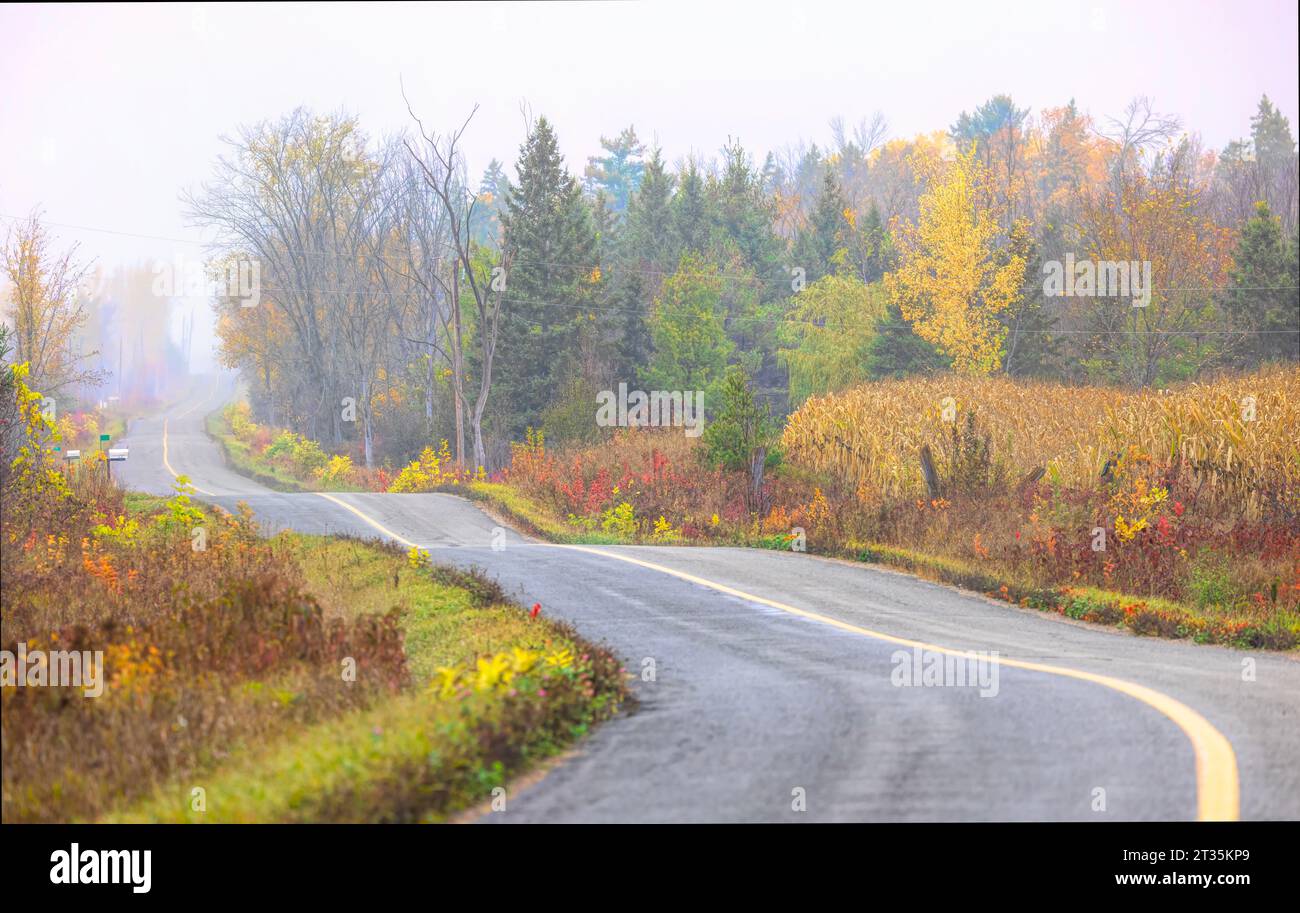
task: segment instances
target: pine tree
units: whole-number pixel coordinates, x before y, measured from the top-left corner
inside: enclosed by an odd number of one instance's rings
[[[608,195],[604,190],[599,190],[590,205],[591,219],[595,237],[596,263],[603,272],[611,262],[617,249],[621,232],[617,214],[612,208]]]
[[[1256,114],[1252,119],[1252,143],[1259,185],[1274,214],[1280,217],[1285,231],[1295,231],[1297,224],[1297,195],[1295,189],[1296,157],[1296,141],[1288,119],[1276,109],[1266,95],[1261,98]]]
[[[820,194],[806,225],[799,233],[795,246],[797,263],[805,269],[807,280],[811,283],[830,273],[834,256],[839,249],[847,247],[850,240],[848,236],[851,226],[845,216],[847,206],[832,168],[826,168]]]
[[[693,159],[680,174],[678,180],[679,190],[672,200],[672,215],[673,231],[679,252],[702,252],[707,248],[710,234],[703,176]]]
[[[656,300],[648,319],[654,350],[649,364],[640,376],[648,389],[684,390],[705,390],[721,377],[734,347],[726,332],[721,280],[717,267],[698,254],[689,252],[684,254],[676,272],[665,281],[661,295]]]
[[[1279,221],[1272,213],[1267,203],[1262,201],[1257,204],[1255,215],[1243,225],[1222,307],[1232,332],[1226,359],[1229,363],[1246,368],[1253,368],[1266,361],[1300,359],[1300,303],[1294,238],[1289,245],[1284,239]]]
[[[494,408],[509,433],[518,435],[553,399],[562,379],[569,376],[578,345],[577,330],[594,306],[592,291],[599,278],[596,261],[596,238],[591,216],[576,180],[565,169],[550,122],[541,117],[521,148],[516,180],[510,188],[502,218],[506,248],[511,256],[493,385]]]
[[[1026,264],[1020,297],[1000,319],[1008,329],[1003,369],[1008,375],[1020,377],[1040,377],[1052,375],[1060,365],[1062,357],[1060,335],[1056,332],[1059,319],[1056,312],[1048,307],[1043,292],[1041,251],[1024,224],[1018,222],[1013,228],[1008,248],[999,255],[1004,260],[1011,255],[1020,256]]]
[[[626,230],[624,234],[623,259],[627,263],[640,263],[665,274],[679,257],[673,229],[672,192],[674,179],[665,169],[660,150],[655,147],[646,165],[644,177],[639,188],[628,204]]]
[[[706,189],[710,213],[716,235],[738,249],[746,267],[765,283],[764,298],[768,300],[784,296],[786,289],[780,287],[780,282],[789,280],[782,259],[784,246],[773,229],[774,211],[772,201],[762,191],[760,180],[741,144],[737,141],[723,147],[724,166],[720,175],[709,180]]]
[[[619,274],[611,298],[611,306],[614,312],[612,322],[615,327],[615,345],[614,378],[632,384],[649,363],[653,352],[653,344],[647,318],[647,309],[645,301],[645,281],[640,272],[630,271]]]
[[[759,401],[744,369],[738,365],[730,365],[718,386],[719,407],[704,431],[703,438],[706,453],[710,462],[729,470],[746,472],[749,477],[746,500],[748,509],[762,513],[766,507],[763,496],[764,473],[767,466],[777,461],[772,449],[778,438],[778,425],[772,420],[768,407]]]
[[[641,159],[646,146],[638,140],[634,127],[628,126],[614,140],[601,136],[600,143],[607,155],[589,157],[584,174],[584,182],[588,191],[594,194],[601,189],[607,194],[611,211],[620,216],[626,211],[631,196],[638,190],[646,167]]]
[[[895,264],[895,253],[891,236],[874,200],[871,205],[861,231],[865,241],[866,253],[862,267],[862,280],[868,284],[879,281]]]
[[[509,182],[501,162],[493,157],[489,163],[481,179],[470,226],[471,236],[475,243],[496,250],[500,245],[500,215],[509,192]]]

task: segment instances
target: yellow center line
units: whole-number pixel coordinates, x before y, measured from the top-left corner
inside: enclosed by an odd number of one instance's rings
[[[391,538],[411,548],[417,548],[417,544],[406,539],[393,532],[355,507],[330,494],[322,492],[314,492],[319,496],[347,510],[355,515],[382,534]]]
[[[1239,820],[1239,778],[1235,754],[1229,740],[1195,710],[1165,694],[1126,680],[1064,667],[998,657],[998,663],[1007,666],[1091,682],[1119,692],[1148,705],[1175,723],[1190,740],[1195,757],[1197,792],[1197,818],[1202,821]],[[885,642],[956,656],[967,656],[968,652],[889,635],[756,595],[694,575],[632,557],[578,545],[560,545],[566,548],[626,562],[673,576],[723,593]]]
[[[1238,820],[1240,787],[1236,757],[1230,742],[1199,713],[1176,699],[1148,687],[1117,678],[1064,667],[999,657],[998,662],[1006,666],[1086,681],[1106,687],[1144,703],[1174,722],[1191,741],[1195,759],[1198,820]],[[742,599],[878,640],[903,646],[963,657],[969,652],[886,634],[753,594],[691,574],[642,560],[579,545],[556,546],[629,563],[672,576]],[[355,507],[327,493],[315,492],[321,497],[347,510],[384,535],[413,548],[416,544],[398,535]],[[165,420],[163,436],[164,465],[176,476],[167,459],[167,425]]]
[[[174,416],[178,419],[187,415],[208,402],[219,387],[219,378],[215,379],[212,387],[203,399],[193,404],[188,408]]]
[[[162,461],[164,466],[173,477],[178,478],[181,477],[172,466],[169,460],[168,445],[168,419],[165,418],[162,434]],[[212,497],[216,497],[213,493],[197,486],[191,480],[190,485],[198,493]]]

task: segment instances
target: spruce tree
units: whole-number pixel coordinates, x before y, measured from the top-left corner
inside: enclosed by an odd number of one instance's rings
[[[847,205],[841,192],[833,170],[828,167],[825,171],[822,187],[813,210],[806,225],[798,234],[795,246],[797,264],[805,269],[808,283],[812,283],[832,272],[833,259],[838,249],[848,246],[850,226],[844,215]]]
[[[576,356],[578,327],[594,306],[592,291],[600,277],[596,274],[596,239],[591,215],[576,180],[566,171],[554,132],[546,118],[540,118],[521,148],[516,180],[510,188],[502,218],[506,251],[510,257],[493,382],[494,411],[512,436],[521,433],[555,397],[562,379],[571,374],[571,362]]]
[[[645,298],[646,280],[639,271],[629,271],[620,274],[615,282],[611,298],[612,322],[615,328],[614,375],[616,381],[624,381],[632,385],[649,364],[653,351],[653,344],[647,319],[648,309]]]
[[[704,179],[693,159],[678,177],[679,190],[672,201],[673,230],[679,253],[704,252],[708,245],[710,231],[705,193]]]
[[[1255,214],[1243,225],[1223,303],[1225,318],[1231,332],[1226,359],[1230,364],[1249,369],[1268,361],[1297,359],[1300,345],[1300,304],[1294,239],[1289,245],[1284,239],[1279,221],[1272,213],[1267,202],[1257,202]]]
[[[666,172],[660,149],[655,148],[646,164],[644,176],[639,189],[632,197],[628,206],[622,258],[625,263],[641,263],[645,267],[667,275],[679,258],[673,229],[672,192],[674,178]]]

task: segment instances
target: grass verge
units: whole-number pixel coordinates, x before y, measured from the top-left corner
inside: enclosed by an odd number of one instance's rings
[[[228,466],[235,471],[264,486],[280,492],[303,492],[315,490],[279,467],[259,459],[253,454],[249,445],[235,436],[220,408],[205,418],[205,431],[218,445]]]
[[[891,567],[926,579],[979,592],[996,599],[1098,625],[1123,628],[1137,634],[1257,649],[1288,650],[1300,645],[1300,618],[1286,612],[1262,623],[1218,616],[1212,611],[1157,597],[1139,597],[1092,587],[1040,587],[1004,578],[951,558],[919,552],[888,545],[852,542],[840,550],[814,549],[813,553]],[[665,544],[639,537],[583,530],[550,513],[543,505],[503,483],[475,483],[453,491],[483,503],[508,520],[546,541],[570,544]],[[790,537],[779,535],[734,536],[728,541],[707,540],[699,544],[720,544],[781,550],[789,549]]]
[[[564,624],[525,612],[484,575],[438,566],[379,542],[288,533],[262,540],[248,517],[201,510],[182,493],[171,499],[123,492],[95,478],[93,491],[74,490],[63,514],[33,510],[30,535],[6,526],[3,642],[101,652],[102,695],[88,700],[77,687],[3,688],[3,804],[5,821],[438,821],[492,797],[492,790],[567,747],[629,699],[618,658]],[[69,525],[49,528],[54,516]]]
[[[486,510],[529,534],[546,541],[567,544],[627,544],[634,541],[615,533],[581,529],[551,515],[541,505],[504,483],[474,482],[466,485],[450,486],[440,489],[446,493],[460,495],[478,503]]]
[[[1284,611],[1264,621],[1222,616],[1211,607],[1204,608],[1158,597],[1139,597],[1094,587],[1033,585],[1000,576],[952,558],[888,545],[851,542],[842,549],[814,549],[814,553],[888,566],[931,580],[980,592],[994,598],[1090,623],[1123,628],[1139,634],[1250,648],[1286,650],[1300,646],[1300,616]],[[447,486],[439,490],[469,498],[500,519],[542,540],[566,544],[691,544],[679,537],[654,540],[609,530],[578,526],[556,515],[545,506],[506,483],[474,482],[465,485]],[[747,535],[733,530],[728,536],[703,540],[699,544],[722,544],[782,550],[789,547],[790,537],[783,535]],[[236,454],[230,461],[242,472],[255,478],[256,469]],[[233,445],[228,453],[243,445],[226,428],[226,437]],[[302,491],[302,484],[290,479]]]
[[[622,667],[610,651],[585,641],[571,626],[541,617],[533,618],[508,601],[496,585],[479,574],[414,563],[394,547],[356,540],[287,534],[277,538],[301,566],[312,595],[330,615],[366,615],[399,605],[410,685],[403,693],[356,711],[287,734],[270,744],[241,746],[226,763],[157,789],[146,799],[105,817],[111,822],[437,822],[489,798],[511,778],[562,751],[595,723],[614,714],[628,698]],[[194,788],[202,788],[203,801],[196,806]]]
[[[1126,629],[1137,634],[1258,649],[1293,650],[1300,639],[1300,618],[1281,615],[1262,623],[1221,618],[1188,605],[1156,597],[1137,597],[1093,587],[1041,587],[1005,580],[950,558],[934,556],[885,545],[852,543],[841,557],[892,567],[926,579],[967,589],[1020,606],[1053,613],[1079,621]]]

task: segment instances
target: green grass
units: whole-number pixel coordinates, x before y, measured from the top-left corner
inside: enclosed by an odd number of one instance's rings
[[[235,471],[273,490],[285,492],[340,491],[361,491],[359,487],[338,483],[323,487],[319,482],[302,480],[280,466],[264,459],[253,453],[249,445],[235,436],[221,409],[206,416],[205,431],[220,446],[227,464]]]
[[[396,604],[404,606],[403,625],[411,686],[406,692],[368,708],[302,728],[269,744],[238,746],[227,760],[183,782],[170,783],[144,800],[110,814],[105,820],[119,822],[440,821],[459,810],[491,797],[491,789],[564,748],[595,722],[613,713],[626,698],[622,677],[594,676],[590,693],[573,691],[568,700],[549,701],[535,693],[476,692],[461,699],[436,699],[427,689],[437,667],[471,663],[479,656],[520,648],[555,649],[566,645],[576,653],[612,657],[566,627],[543,618],[531,619],[517,606],[506,604],[502,591],[484,578],[445,568],[416,569],[398,549],[355,540],[285,533],[276,538],[277,546],[289,549],[304,572],[309,590],[328,613],[345,615],[384,612]],[[194,810],[191,800],[195,786],[205,790],[205,809]]]
[[[169,499],[165,496],[157,496],[135,491],[125,491],[124,498],[127,515],[138,518],[149,517],[164,510]]]
[[[449,493],[458,494],[486,505],[525,531],[547,541],[565,544],[631,544],[636,541],[609,532],[579,529],[566,521],[555,517],[541,505],[504,483],[474,482],[466,486],[459,486],[442,489]]]
[[[994,575],[960,561],[886,545],[851,543],[847,555],[859,561],[889,566],[931,580],[971,590],[1029,608],[1056,613],[1080,621],[1124,628],[1138,634],[1229,645],[1240,648],[1294,649],[1300,641],[1300,616],[1285,611],[1269,622],[1253,623],[1223,617],[1211,607],[1194,606],[1158,597],[1139,597],[1088,586],[1043,587]]]
[[[822,550],[820,554],[888,566],[930,580],[979,592],[994,598],[1096,624],[1121,627],[1145,635],[1192,639],[1198,642],[1227,644],[1241,648],[1294,649],[1300,642],[1300,615],[1284,612],[1269,623],[1249,623],[1224,617],[1211,605],[1191,605],[1160,598],[1136,597],[1121,593],[1081,587],[1043,587],[1028,580],[999,575],[952,558],[882,544],[852,542],[842,549]],[[645,544],[647,540],[605,532],[582,531],[551,513],[545,506],[502,483],[475,483],[460,492],[488,504],[509,520],[546,541],[570,544]],[[788,538],[781,535],[751,537],[735,534],[728,538],[708,540],[700,545],[727,545],[783,550],[789,549]]]

